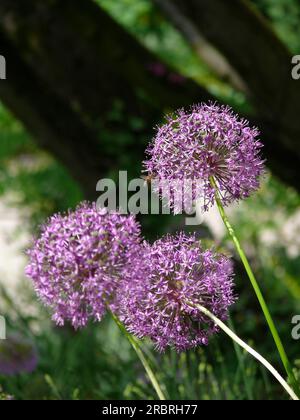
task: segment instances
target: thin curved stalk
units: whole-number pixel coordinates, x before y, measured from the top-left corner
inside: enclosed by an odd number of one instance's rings
[[[152,369],[145,356],[144,355],[142,350],[137,340],[129,333],[121,322],[114,313],[111,312],[112,317],[122,333],[128,340],[135,351],[143,366],[150,380],[152,385],[156,392],[159,399],[160,400],[166,400],[166,398]]]
[[[300,401],[298,397],[293,390],[283,378],[276,370],[267,360],[251,347],[247,344],[241,339],[224,323],[208,310],[204,307],[200,305],[192,304],[188,302],[189,306],[196,308],[208,317],[218,326],[233,340],[240,346],[250,354],[263,365],[264,365],[267,370],[271,373],[282,386],[292,399],[296,401]]]
[[[251,268],[250,264],[237,236],[227,216],[223,205],[221,199],[218,187],[214,178],[211,178],[211,183],[215,190],[215,197],[219,212],[223,221],[234,244],[244,266],[257,297],[263,312],[277,348],[278,352],[288,376],[292,386],[300,397],[300,389],[287,355],[280,337],[268,307],[255,276]]]

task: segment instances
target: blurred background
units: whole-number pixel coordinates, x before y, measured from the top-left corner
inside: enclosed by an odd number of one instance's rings
[[[118,178],[118,170],[127,170],[133,178],[140,177],[145,148],[154,133],[153,127],[162,121],[164,114],[180,107],[211,100],[229,104],[239,113],[260,128],[268,171],[259,193],[230,211],[265,294],[297,373],[300,369],[300,343],[291,338],[292,317],[300,312],[300,171],[300,81],[292,78],[292,56],[300,53],[300,4],[297,0],[44,0],[0,0],[0,54],[6,58],[7,79],[0,82],[0,314],[6,318],[8,339],[0,342],[0,399],[150,399],[155,397],[139,363],[126,342],[109,320],[76,333],[70,328],[57,329],[51,322],[49,314],[36,299],[30,281],[24,277],[25,251],[41,223],[53,213],[75,207],[82,199],[97,199],[96,182],[103,177]],[[163,355],[148,353],[171,399],[286,399],[285,395],[269,375],[247,356],[238,357],[230,340],[221,334],[207,347],[179,355],[171,351]],[[242,267],[236,262],[238,302],[233,309],[231,322],[241,336],[252,344],[281,370],[274,345]],[[216,213],[213,209],[199,228],[199,233],[208,246],[213,240],[222,251],[236,256]],[[184,220],[177,217],[150,216],[141,218],[144,236],[152,241],[167,232],[173,232],[182,228]],[[151,350],[151,345],[146,343],[145,351]]]

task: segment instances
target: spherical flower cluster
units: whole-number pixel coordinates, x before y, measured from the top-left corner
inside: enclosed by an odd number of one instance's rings
[[[163,352],[168,346],[174,347],[178,351],[183,351],[198,345],[207,344],[210,336],[217,331],[216,327],[195,305],[199,304],[209,310],[220,319],[225,320],[227,316],[229,307],[235,300],[233,292],[233,274],[232,265],[229,259],[222,255],[217,255],[211,250],[203,251],[199,243],[194,236],[180,234],[173,237],[167,236],[151,245],[145,243],[143,249],[143,255],[140,259],[141,263],[136,265],[135,273],[132,273],[132,282],[122,291],[121,318],[130,332],[141,338],[148,337],[152,339],[158,349]]]
[[[53,310],[53,320],[59,325],[64,325],[65,321],[69,321],[76,328],[85,326],[90,319],[100,321],[105,312],[107,303],[113,308],[115,292],[119,282],[128,275],[128,269],[127,262],[132,259],[139,248],[140,240],[140,228],[133,216],[123,216],[117,213],[110,214],[105,210],[99,211],[95,204],[84,203],[78,207],[76,211],[63,215],[55,215],[42,227],[40,239],[36,240],[32,248],[28,253],[30,260],[26,273],[33,281],[36,292],[43,302]]]
[[[38,356],[37,351],[33,343],[29,340],[16,334],[10,336],[5,340],[0,341],[0,374],[5,375],[16,375],[22,373],[29,373],[33,372],[36,368],[38,363]]]
[[[167,181],[172,185],[176,181],[189,180],[195,183],[192,189],[192,197],[194,201],[201,200],[204,211],[215,203],[215,188],[212,182],[212,178],[218,187],[223,205],[227,205],[234,201],[248,197],[253,192],[259,188],[260,177],[264,171],[264,163],[260,156],[262,145],[258,139],[259,133],[256,128],[251,128],[248,122],[237,117],[229,107],[214,105],[201,104],[193,107],[189,112],[180,110],[167,118],[166,124],[159,128],[156,136],[146,151],[150,159],[144,161],[146,172],[158,181],[153,189],[168,201],[171,208],[177,207],[172,192],[166,197],[159,186],[159,181]]]

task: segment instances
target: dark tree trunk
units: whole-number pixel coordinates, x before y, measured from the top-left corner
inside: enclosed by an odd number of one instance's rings
[[[196,31],[221,53],[241,79],[256,110],[256,116],[254,120],[263,130],[263,140],[266,146],[266,155],[269,165],[275,174],[285,181],[300,190],[300,173],[299,169],[300,161],[300,81],[293,80],[291,74],[291,55],[287,49],[277,37],[264,19],[250,4],[247,0],[154,0],[190,42],[197,40]],[[187,31],[188,23],[193,29],[194,36],[192,40]]]
[[[109,171],[121,169],[135,171],[132,175],[137,175],[135,167],[142,160],[144,148],[152,133],[152,129],[164,113],[178,107],[212,99],[206,91],[191,81],[174,85],[168,79],[155,76],[148,67],[158,60],[116,23],[91,0],[0,0],[0,33],[1,53],[7,58],[7,80],[0,82],[0,98],[20,119],[42,147],[48,150],[63,162],[83,187],[88,197],[94,197],[96,181]],[[187,9],[185,1],[173,0],[187,16],[197,24],[209,41],[220,49],[253,93],[257,114],[254,120],[262,128],[269,165],[279,177],[300,190],[300,153],[298,149],[299,125],[298,117],[300,105],[296,99],[300,84],[291,80],[289,55],[285,49],[259,18],[237,0],[226,2],[219,0],[189,0]],[[131,138],[122,143],[121,132],[131,132]],[[144,124],[133,124],[137,120]]]
[[[26,126],[40,145],[52,153],[63,162],[83,187],[88,197],[94,196],[96,183],[98,179],[109,171],[116,169],[130,169],[131,165],[142,160],[146,139],[150,138],[154,124],[158,122],[164,111],[211,98],[206,91],[192,82],[187,81],[183,84],[173,85],[165,79],[157,77],[151,73],[150,66],[158,60],[116,23],[93,2],[89,0],[0,0],[0,47],[7,60],[7,80],[0,83],[0,98]],[[102,144],[101,132],[108,131],[112,145],[115,138],[121,130],[126,131],[134,118],[144,122],[144,126],[132,130],[132,140],[120,150],[117,144],[111,154]],[[111,117],[111,111],[118,107],[122,107],[122,115],[119,120]],[[130,156],[125,168],[118,159],[122,153]]]
[[[25,125],[34,136],[40,146],[49,151],[66,165],[70,172],[83,188],[87,197],[92,197],[96,187],[91,181],[104,174],[112,167],[113,161],[101,154],[101,148],[96,139],[96,131],[87,125],[79,115],[73,111],[69,103],[62,100],[42,79],[32,72],[32,70],[21,58],[18,51],[0,32],[0,45],[9,64],[8,69],[9,75],[6,81],[0,83],[0,93],[1,99]],[[100,161],[102,165],[97,165],[96,155]]]

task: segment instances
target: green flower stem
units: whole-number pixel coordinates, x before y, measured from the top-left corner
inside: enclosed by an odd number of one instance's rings
[[[242,340],[229,328],[219,319],[203,306],[196,304],[192,304],[188,302],[189,306],[196,308],[208,317],[226,333],[231,339],[245,350],[261,363],[277,380],[282,386],[294,401],[300,400],[295,393],[289,385],[268,361],[251,347]]]
[[[116,315],[111,312],[112,317],[122,333],[128,340],[135,351],[143,366],[150,380],[152,385],[156,392],[159,399],[160,400],[166,400],[166,398],[152,369],[145,356],[144,355],[138,342],[126,329],[119,319],[118,319]]]
[[[245,254],[232,226],[229,221],[222,203],[218,187],[214,178],[211,178],[211,183],[215,190],[215,196],[217,205],[222,219],[241,259],[249,278],[257,297],[267,322],[273,337],[279,353],[281,359],[290,381],[295,391],[300,397],[300,389],[285,350],[283,344],[269,310],[266,302],[261,291],[258,283],[252,270],[248,260]]]

